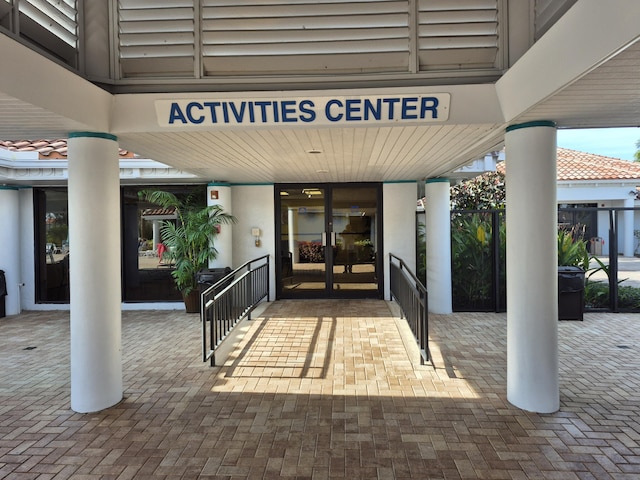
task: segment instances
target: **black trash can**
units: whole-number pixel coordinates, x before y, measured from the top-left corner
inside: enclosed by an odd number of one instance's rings
[[[576,266],[558,266],[558,314],[559,320],[583,320],[584,298],[585,271]]]
[[[220,268],[203,269],[198,272],[196,276],[197,281],[199,288],[201,294],[207,289],[218,282],[223,278],[231,273],[232,271],[230,267],[226,267]],[[220,289],[221,290],[230,284],[232,280],[232,278],[223,284]]]
[[[5,303],[6,301],[6,297],[8,294],[6,283],[6,279],[4,270],[0,270],[0,318],[4,318],[6,315],[6,307]]]
[[[197,273],[196,277],[199,288],[200,296],[206,290],[217,283],[232,272],[230,267],[221,268],[203,269]],[[218,318],[222,320],[222,316],[227,317],[231,303],[230,299],[226,299],[223,304],[218,303],[217,312]],[[231,277],[221,285],[213,294],[216,295],[233,282],[233,277]],[[206,320],[209,321],[214,317],[210,316],[214,313],[209,310]]]

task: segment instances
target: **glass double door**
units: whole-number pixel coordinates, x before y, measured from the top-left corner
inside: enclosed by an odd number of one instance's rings
[[[381,223],[380,218],[381,184],[358,184],[285,184],[275,186],[277,218],[281,219],[277,226],[278,250],[276,257],[278,298],[382,298],[381,271]]]

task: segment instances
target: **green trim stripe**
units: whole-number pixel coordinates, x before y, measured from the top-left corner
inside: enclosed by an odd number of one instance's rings
[[[437,178],[432,178],[426,179],[425,183],[427,184],[432,183],[450,183],[450,179],[445,177],[435,177]]]
[[[211,182],[206,185],[209,187],[229,187],[230,185],[229,183],[225,182]]]
[[[407,184],[412,183],[417,184],[417,181],[415,180],[397,180],[395,181],[385,181],[381,183],[386,184]]]
[[[544,120],[534,121],[511,125],[506,128],[506,133],[516,130],[525,128],[538,127],[549,127],[556,128],[556,123],[552,121]]]
[[[108,133],[96,132],[72,132],[68,134],[68,138],[98,138],[110,140],[117,141],[117,136]]]

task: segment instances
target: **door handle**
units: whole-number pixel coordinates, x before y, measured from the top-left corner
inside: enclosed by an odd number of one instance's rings
[[[336,246],[336,233],[337,232],[333,231],[331,233],[331,246],[334,247]]]
[[[326,232],[322,232],[322,246],[325,247],[327,246],[327,237]]]

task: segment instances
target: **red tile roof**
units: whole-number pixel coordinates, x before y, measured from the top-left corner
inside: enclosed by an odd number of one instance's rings
[[[557,180],[625,180],[640,179],[640,163],[634,162],[562,148],[557,148]]]
[[[148,216],[165,216],[169,217],[170,216],[175,217],[176,213],[175,207],[164,208],[158,207],[154,207],[152,208],[148,208],[143,210],[142,215],[143,217]]]
[[[4,141],[0,140],[0,147],[10,151],[19,152],[37,152],[40,159],[67,159],[67,139],[58,139],[56,140],[39,140],[33,141],[29,140],[11,141]],[[127,150],[119,149],[120,158],[135,158],[135,154]]]
[[[640,163],[563,148],[557,148],[557,181],[564,181],[595,180],[631,180],[640,179]],[[505,172],[505,162],[501,162],[497,167],[498,171]]]

